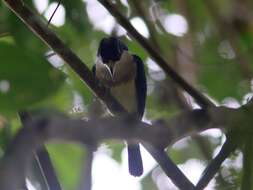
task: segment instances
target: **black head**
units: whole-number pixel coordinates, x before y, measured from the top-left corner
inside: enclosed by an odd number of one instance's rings
[[[98,49],[97,56],[100,56],[102,59],[103,63],[109,63],[107,62],[112,61],[114,62],[119,60],[124,50],[128,50],[127,46],[121,41],[118,38],[114,37],[111,37],[107,38],[103,38],[100,42],[99,48]]]

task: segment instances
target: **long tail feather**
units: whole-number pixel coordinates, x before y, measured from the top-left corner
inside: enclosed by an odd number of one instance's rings
[[[134,176],[138,176],[142,175],[143,171],[143,165],[140,150],[139,144],[129,144],[127,148],[128,148],[128,161],[129,169],[129,173]]]

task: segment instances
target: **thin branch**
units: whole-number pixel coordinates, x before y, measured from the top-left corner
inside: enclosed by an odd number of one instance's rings
[[[51,160],[47,150],[45,146],[42,146],[40,150],[38,152],[37,150],[37,155],[39,163],[40,163],[41,169],[44,175],[49,188],[49,190],[60,190],[62,189],[56,174]]]
[[[220,151],[217,156],[213,159],[212,160],[208,166],[204,171],[201,177],[194,190],[201,190],[205,188],[217,172],[219,169],[224,160],[234,151],[236,147],[234,143],[230,140],[232,139],[227,139],[225,143],[223,145]]]
[[[48,186],[49,190],[61,190],[61,187],[57,177],[54,169],[49,155],[47,150],[44,144],[38,152],[37,151],[35,156],[37,157],[35,162],[33,163],[39,164],[40,167],[39,167],[43,175],[45,182]],[[24,123],[27,122],[32,119],[31,115],[27,112],[25,111],[23,111],[19,113],[19,116],[23,126],[25,126]]]
[[[55,14],[61,3],[61,0],[59,0],[57,5],[49,20],[48,21],[47,25],[48,27],[52,19]]]
[[[121,25],[121,26],[125,28],[127,32],[139,42],[139,43],[151,56],[167,74],[169,76],[182,88],[193,97],[196,101],[201,107],[214,106],[212,102],[188,83],[172,69],[166,61],[154,47],[150,44],[148,40],[143,37],[131,24],[127,18],[120,12],[118,10],[116,6],[107,0],[98,0],[117,20]]]

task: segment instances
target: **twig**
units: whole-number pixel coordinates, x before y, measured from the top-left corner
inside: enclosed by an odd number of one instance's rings
[[[128,32],[131,36],[135,38],[139,43],[151,56],[167,74],[169,76],[182,88],[188,93],[195,99],[197,103],[203,107],[212,106],[214,106],[212,102],[188,83],[172,69],[166,61],[160,54],[148,41],[148,40],[143,37],[131,24],[125,16],[120,12],[117,9],[112,3],[107,0],[98,0],[117,20]]]
[[[40,150],[38,151],[37,152],[38,161],[39,161],[42,171],[46,179],[47,185],[48,183],[49,190],[60,190],[62,189],[58,179],[56,175],[55,170],[54,168],[51,160],[47,150],[45,146],[42,146]]]
[[[38,164],[41,171],[43,178],[44,176],[45,184],[49,185],[48,186],[49,190],[61,190],[61,187],[57,177],[54,169],[49,155],[47,149],[46,151],[46,147],[43,145],[39,151],[37,151],[35,156],[37,157],[35,163]],[[25,127],[24,123],[29,122],[29,120],[33,120],[32,119],[31,115],[27,112],[25,111],[23,111],[19,113],[19,116],[21,120],[23,126]]]
[[[48,27],[50,23],[57,10],[61,3],[61,0],[59,0],[57,5],[49,20],[48,21],[47,25]]]
[[[227,139],[223,145],[220,151],[216,157],[212,160],[208,166],[204,171],[201,178],[200,179],[196,186],[194,190],[201,190],[205,188],[207,186],[211,179],[212,179],[219,169],[224,160],[228,157],[230,153],[234,151],[236,147],[234,143],[230,141],[232,140],[231,139]]]

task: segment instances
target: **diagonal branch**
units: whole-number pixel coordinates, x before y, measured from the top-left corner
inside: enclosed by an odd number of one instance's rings
[[[92,188],[92,169],[93,157],[94,147],[90,145],[88,145],[86,146],[87,154],[84,164],[82,171],[81,177],[81,181],[78,190],[91,190]]]
[[[107,0],[98,0],[117,20],[127,31],[130,35],[136,39],[139,43],[150,55],[159,65],[167,74],[169,76],[183,89],[192,96],[201,107],[214,106],[214,104],[207,98],[201,93],[199,92],[192,86],[187,82],[172,69],[166,61],[154,47],[150,44],[148,40],[141,35],[131,24],[128,20],[122,13],[118,11],[117,7],[112,3]]]
[[[173,183],[181,190],[189,190],[194,189],[195,186],[190,181],[184,174],[180,169],[178,169],[177,165],[170,159],[165,151],[160,149],[155,148],[149,145],[144,144],[144,147],[150,152],[154,159],[158,161],[158,163],[166,174],[168,176],[169,176]]]
[[[41,171],[39,172],[43,172],[43,176],[45,181],[45,184],[48,186],[49,190],[61,190],[61,187],[57,177],[51,161],[50,157],[46,148],[45,145],[43,145],[40,150],[35,153],[35,156],[38,158],[33,158],[36,160],[35,163],[41,166],[39,167]],[[19,112],[19,116],[22,123],[23,127],[25,127],[24,123],[32,120],[32,119],[31,115],[27,112],[25,111],[21,111],[23,112]]]
[[[59,0],[57,5],[54,11],[49,19],[47,23],[47,26],[50,26],[48,25],[52,22],[51,21],[53,18],[55,14],[61,3],[61,0]]]
[[[218,171],[221,165],[228,156],[234,151],[236,147],[234,143],[232,142],[231,137],[230,138],[226,140],[217,156],[212,160],[208,166],[204,171],[201,177],[194,190],[200,190],[204,189],[213,178],[214,176]]]

